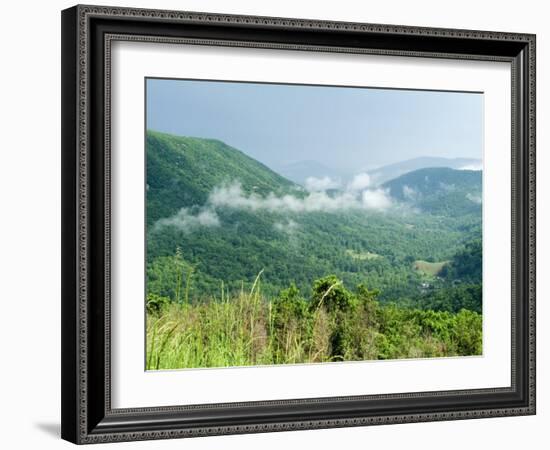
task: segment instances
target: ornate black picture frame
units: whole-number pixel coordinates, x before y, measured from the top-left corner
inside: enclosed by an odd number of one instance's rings
[[[337,22],[91,6],[76,6],[62,12],[62,437],[76,444],[323,428],[535,414],[535,35],[524,34]],[[512,315],[512,386],[483,389],[269,401],[128,409],[111,408],[110,295],[110,55],[111,42],[118,40],[247,47],[325,52],[335,52],[510,62],[512,69],[512,193]]]

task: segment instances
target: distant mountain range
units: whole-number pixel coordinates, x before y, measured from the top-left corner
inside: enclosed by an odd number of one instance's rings
[[[404,174],[383,184],[384,188],[389,189],[390,195],[398,201],[410,204],[425,212],[452,217],[475,213],[481,214],[482,188],[482,172],[478,170],[457,170],[444,167],[437,167],[416,170]]]
[[[367,172],[373,179],[376,184],[382,184],[389,180],[396,178],[406,173],[421,169],[430,168],[447,168],[461,170],[482,170],[482,163],[481,159],[463,158],[424,157],[419,157],[413,159],[407,160],[392,164],[383,166],[379,168],[371,170]]]
[[[338,169],[332,168],[312,160],[304,160],[285,164],[273,166],[273,169],[288,179],[303,186],[305,185],[306,179],[310,177],[321,178],[328,177],[334,180],[341,181],[351,178],[352,174]]]
[[[467,158],[455,158],[433,157],[424,156],[387,165],[366,171],[371,177],[374,184],[381,185],[385,182],[411,171],[427,168],[443,167],[460,170],[470,169],[471,170],[481,170],[483,162],[479,159]],[[286,178],[298,184],[305,185],[306,179],[309,177],[321,178],[328,177],[334,180],[344,182],[351,180],[358,171],[348,171],[341,169],[331,168],[316,161],[308,160],[273,166],[272,168]]]

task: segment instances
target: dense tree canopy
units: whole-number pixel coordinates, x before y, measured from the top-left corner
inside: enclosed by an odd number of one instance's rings
[[[332,273],[348,285],[362,284],[379,292],[379,301],[424,308],[458,311],[461,307],[481,311],[481,214],[475,196],[480,194],[480,173],[440,168],[413,171],[385,184],[394,199],[395,207],[385,211],[357,210],[334,212],[315,211],[305,213],[220,206],[215,208],[216,222],[211,227],[196,218],[208,203],[211,192],[218,186],[238,180],[244,194],[266,198],[270,195],[291,195],[299,198],[307,195],[303,188],[284,178],[241,152],[215,140],[180,137],[149,131],[147,137],[147,291],[180,303],[185,295],[191,302],[211,297],[220,298],[223,292],[234,293],[251,284],[262,270],[262,292],[274,296],[292,284],[309,297],[312,292],[312,281]],[[443,266],[439,273],[428,273],[415,269],[417,260]],[[168,217],[165,227],[157,225]],[[177,215],[183,208],[184,213],[179,220]]]

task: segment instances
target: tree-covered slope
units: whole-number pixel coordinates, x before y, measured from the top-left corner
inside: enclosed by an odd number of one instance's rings
[[[369,175],[373,178],[376,183],[381,184],[410,172],[416,171],[421,169],[442,167],[461,170],[467,168],[476,168],[481,167],[481,160],[470,158],[453,158],[435,157],[423,156],[383,166],[369,171]]]
[[[148,292],[175,300],[188,296],[195,299],[220,295],[221,290],[239,291],[243,285],[249,287],[260,271],[263,293],[274,295],[294,282],[306,296],[314,280],[333,273],[350,286],[365,284],[371,289],[379,289],[381,302],[413,298],[420,292],[423,279],[412,267],[412,261],[419,260],[436,262],[449,261],[470,241],[481,236],[481,214],[470,214],[462,216],[426,213],[414,208],[400,208],[403,198],[394,197],[392,205],[384,210],[353,208],[334,211],[265,207],[271,200],[277,206],[286,195],[286,204],[292,206],[312,194],[236,149],[216,140],[182,137],[149,131],[147,138],[147,264]],[[212,192],[235,181],[240,184],[240,191],[226,190],[223,203],[212,202]],[[331,192],[320,200],[331,203],[330,196],[349,195],[344,192]],[[431,192],[429,186],[417,186],[426,188],[424,196]],[[362,199],[359,192],[355,203]],[[191,282],[186,292],[187,278]],[[384,187],[390,191],[392,184]]]
[[[392,197],[399,201],[407,203],[419,208],[423,211],[435,214],[451,216],[458,216],[471,213],[480,214],[481,210],[482,178],[482,172],[470,170],[457,170],[449,168],[442,167],[438,168],[429,168],[412,171],[387,182],[383,186],[388,189]]]
[[[239,180],[245,192],[253,191],[262,194],[287,191],[293,187],[293,183],[274,172],[264,165],[240,151],[218,140],[176,136],[149,130],[147,134],[146,146],[147,164],[147,222],[150,226],[158,219],[172,215],[182,208],[204,204],[213,188],[227,182]]]

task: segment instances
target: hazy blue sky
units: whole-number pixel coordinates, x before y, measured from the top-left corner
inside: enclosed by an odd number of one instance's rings
[[[180,135],[220,139],[272,167],[305,160],[313,160],[325,165],[348,171],[357,171],[421,156],[462,157],[481,158],[483,141],[483,94],[355,88],[176,80],[147,79],[147,128]]]

